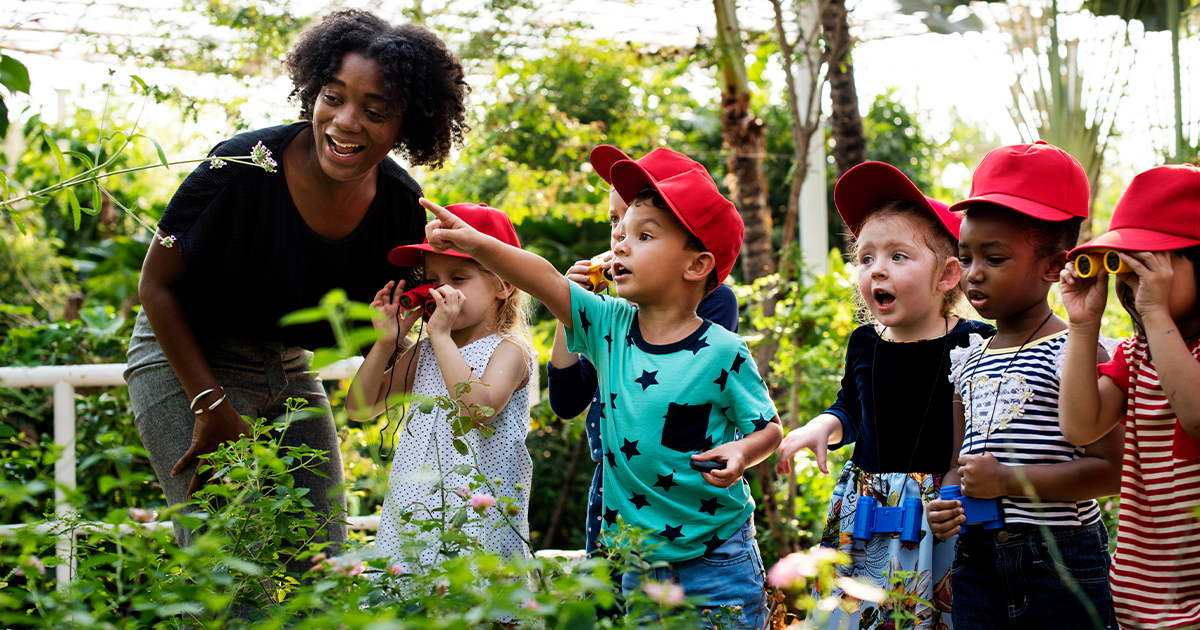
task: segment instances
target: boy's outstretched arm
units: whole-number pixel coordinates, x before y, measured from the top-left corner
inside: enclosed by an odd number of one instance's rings
[[[567,329],[572,327],[569,281],[554,268],[549,262],[537,255],[506,244],[490,236],[480,233],[465,222],[436,203],[423,198],[419,202],[434,214],[435,219],[426,225],[426,236],[431,247],[438,253],[451,249],[468,255],[501,278],[542,302]]]

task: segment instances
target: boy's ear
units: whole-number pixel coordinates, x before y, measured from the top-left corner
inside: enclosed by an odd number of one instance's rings
[[[1047,258],[1042,281],[1052,284],[1058,282],[1060,278],[1060,273],[1065,267],[1069,250],[1062,250],[1055,253]]]
[[[711,252],[704,252],[696,253],[685,270],[684,279],[690,282],[699,281],[705,281],[715,268],[715,258]]]
[[[943,293],[950,290],[959,284],[962,273],[960,261],[957,257],[948,257],[944,262],[942,266],[936,282],[935,288],[938,293]]]

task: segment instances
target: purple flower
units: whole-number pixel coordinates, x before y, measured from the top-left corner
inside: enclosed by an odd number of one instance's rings
[[[277,166],[277,162],[273,159],[270,150],[260,141],[252,148],[251,155],[251,159],[253,163],[261,167],[268,172],[274,172]]]
[[[219,158],[215,158],[210,161],[209,168],[212,169],[219,169],[224,167],[228,163],[223,159]]]

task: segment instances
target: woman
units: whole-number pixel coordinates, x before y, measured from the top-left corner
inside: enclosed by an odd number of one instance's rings
[[[216,146],[211,156],[247,156],[261,144],[279,164],[275,172],[242,163],[202,164],[181,185],[163,215],[144,264],[139,289],[143,307],[135,324],[126,373],[138,430],[170,504],[180,503],[203,485],[196,459],[248,430],[241,416],[275,418],[283,415],[288,397],[304,398],[322,413],[295,423],[286,433],[286,445],[304,444],[330,453],[318,475],[303,471],[295,476],[296,487],[307,487],[316,511],[337,522],[346,500],[340,490],[343,475],[334,420],[319,378],[307,370],[311,349],[335,344],[329,326],[324,323],[279,327],[280,316],[315,305],[327,291],[341,286],[352,300],[369,302],[377,289],[398,275],[386,258],[394,246],[422,242],[425,211],[417,205],[421,187],[387,155],[395,149],[415,164],[439,167],[463,136],[467,87],[460,62],[432,32],[415,25],[393,26],[365,11],[339,11],[303,33],[287,57],[286,66],[295,86],[290,98],[299,101],[301,122],[244,133]],[[345,541],[345,525],[330,523],[324,540]]]

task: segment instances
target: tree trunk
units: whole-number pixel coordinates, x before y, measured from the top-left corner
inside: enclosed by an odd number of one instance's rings
[[[767,184],[763,164],[765,156],[764,123],[754,115],[750,107],[750,94],[734,0],[713,0],[717,16],[718,55],[721,65],[721,124],[727,167],[726,183],[732,200],[742,217],[745,227],[741,257],[744,281],[748,283],[774,272],[775,264],[772,243],[772,225],[767,198]]]
[[[822,15],[822,23],[825,39],[825,51],[832,104],[829,116],[832,137],[834,141],[833,153],[838,177],[866,159],[866,139],[860,114],[851,58],[851,41],[848,25],[848,11],[844,0],[830,0]]]

